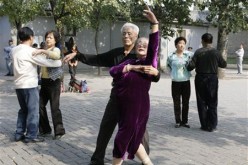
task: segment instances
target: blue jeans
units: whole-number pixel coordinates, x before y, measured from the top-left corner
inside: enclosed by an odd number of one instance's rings
[[[6,62],[6,67],[8,71],[7,75],[8,74],[13,74],[13,67],[12,60],[8,58],[5,58]]]
[[[24,136],[25,132],[26,133],[25,138],[30,139],[38,138],[37,137],[39,122],[39,93],[38,88],[28,88],[26,89],[16,89],[16,92],[18,100],[20,107],[20,109],[18,113],[17,124],[16,137]]]

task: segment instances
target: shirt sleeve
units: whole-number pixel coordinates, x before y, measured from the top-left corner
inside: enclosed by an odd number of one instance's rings
[[[227,62],[226,61],[223,57],[219,51],[218,54],[218,67],[223,68],[225,68],[227,66]]]
[[[186,67],[188,71],[193,71],[191,70],[195,69],[197,58],[197,52],[195,52],[193,56],[192,57],[191,59],[190,57],[188,64],[187,63]]]
[[[62,61],[60,60],[56,60],[48,59],[43,55],[38,55],[36,56],[32,56],[32,58],[31,58],[33,63],[35,63],[37,65],[44,67],[60,67],[62,65]]]
[[[118,65],[111,67],[109,72],[110,74],[114,79],[119,78],[126,73],[123,73],[123,68],[124,70],[125,65],[129,64],[130,62],[131,61],[127,60]]]
[[[155,68],[157,68],[158,60],[158,56],[159,40],[159,32],[154,32],[156,33],[151,33],[149,36],[149,41],[147,55],[145,62],[147,65],[151,65]]]
[[[49,51],[48,59],[49,58],[50,59],[57,60],[61,59],[61,53],[60,49],[55,47],[54,49]]]
[[[92,66],[107,67],[111,67],[118,64],[118,60],[115,59],[120,53],[121,52],[116,49],[114,49],[107,52],[96,55],[92,54],[85,54],[78,52],[78,54],[76,56],[77,59],[83,63]],[[124,53],[124,50],[123,51]]]

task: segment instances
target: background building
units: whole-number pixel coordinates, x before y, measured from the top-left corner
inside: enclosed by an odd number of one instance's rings
[[[194,26],[196,25],[188,26],[183,26],[183,29],[177,33],[172,37],[165,39],[161,38],[160,59],[161,60],[160,64],[163,69],[165,67],[167,55],[171,52],[176,50],[174,43],[175,38],[179,36],[183,36],[187,39],[187,43],[186,48],[190,46],[193,47],[193,51],[201,47],[201,35],[207,32],[212,33],[214,37],[214,46],[218,45],[217,44],[217,28],[215,28],[203,23],[201,26]],[[105,52],[113,48],[118,47],[122,45],[121,40],[121,36],[120,29],[124,22],[118,22],[114,24],[103,23],[102,29],[99,34],[99,53]],[[8,45],[8,41],[11,37],[16,44],[16,30],[12,28],[9,22],[8,17],[0,17],[0,29],[1,27],[0,36],[0,72],[2,72],[6,69],[5,64],[3,48]],[[89,29],[83,29],[79,31],[74,35],[73,33],[67,35],[66,41],[69,37],[73,36],[75,39],[80,52],[84,53],[95,54],[96,52],[94,42],[94,31]],[[38,17],[33,21],[26,24],[25,26],[28,26],[34,30],[35,36],[35,43],[40,44],[44,39],[45,32],[55,28],[54,20],[50,17]],[[234,56],[235,50],[239,48],[240,43],[243,42],[245,50],[245,56],[247,56],[248,48],[248,31],[238,33],[229,35],[228,48],[227,52],[229,56]],[[149,23],[136,23],[140,28],[140,36],[148,36],[150,31],[150,27]],[[204,17],[205,15],[201,15],[197,12],[193,12],[192,17],[196,19],[200,17]],[[79,69],[88,68],[93,68],[84,64],[80,64],[78,67]]]

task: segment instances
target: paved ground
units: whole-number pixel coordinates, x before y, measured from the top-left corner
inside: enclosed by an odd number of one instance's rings
[[[236,70],[226,69],[226,78],[221,80],[219,86],[219,105],[218,109],[219,121],[218,130],[212,133],[204,132],[199,129],[199,121],[197,112],[193,76],[191,80],[192,92],[190,102],[189,122],[192,128],[174,128],[174,121],[173,106],[170,87],[171,81],[167,75],[163,74],[159,82],[153,84],[150,91],[151,99],[151,112],[148,127],[150,135],[151,154],[150,155],[155,165],[248,165],[248,149],[247,151],[248,137],[247,129],[248,123],[247,116],[248,110],[247,98],[248,89],[248,75],[247,71],[241,75],[236,75]],[[111,79],[105,71],[102,76],[97,76],[95,70],[88,73],[82,71],[77,77],[82,80],[86,79],[91,90],[91,93],[62,93],[61,98],[61,106],[66,134],[61,140],[52,140],[52,136],[45,139],[45,142],[36,144],[25,144],[21,142],[14,142],[13,138],[16,126],[16,118],[19,107],[13,87],[13,77],[5,77],[1,72],[0,79],[0,165],[87,165],[94,150],[95,144],[100,122],[109,96]],[[106,159],[106,163],[110,163],[112,154],[113,138],[112,138],[107,149]],[[125,162],[126,165],[132,165],[139,164],[138,160]],[[65,74],[65,82],[68,83],[69,79],[68,74]]]

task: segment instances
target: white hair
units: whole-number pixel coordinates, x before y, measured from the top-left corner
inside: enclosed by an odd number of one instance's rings
[[[136,44],[136,45],[141,42],[145,42],[149,43],[149,39],[146,37],[141,37],[137,39]]]
[[[123,30],[127,28],[131,28],[132,29],[138,34],[139,34],[139,27],[136,25],[132,23],[128,23],[128,22],[124,24],[121,29],[121,33],[123,33]]]

